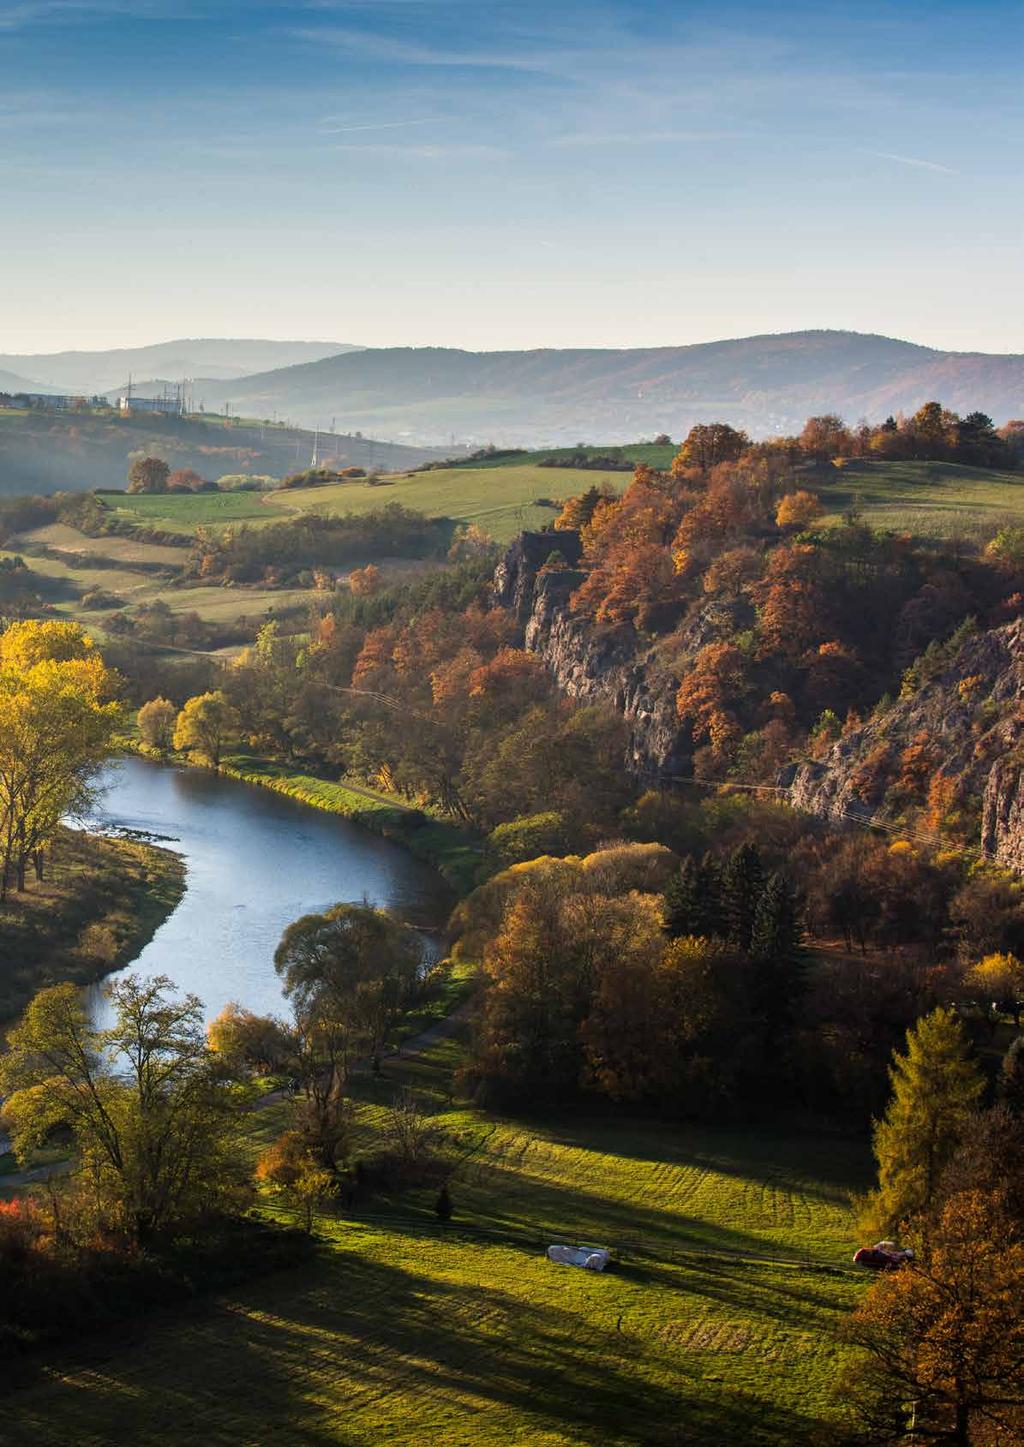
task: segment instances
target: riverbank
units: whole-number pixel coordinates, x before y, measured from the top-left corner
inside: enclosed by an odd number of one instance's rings
[[[42,882],[30,879],[23,894],[10,894],[0,908],[0,1022],[14,1018],[40,988],[61,982],[89,985],[134,959],[177,906],[185,891],[185,863],[172,851],[133,839],[111,839],[62,827],[48,861],[47,876]]]
[[[482,842],[470,830],[399,801],[390,796],[353,783],[329,781],[295,769],[282,762],[239,751],[223,757],[219,772],[230,778],[279,793],[321,811],[336,814],[406,848],[416,858],[434,868],[461,899],[475,887],[484,858]],[[188,758],[175,756],[175,762],[189,764]],[[134,750],[148,755],[148,751],[134,743]]]

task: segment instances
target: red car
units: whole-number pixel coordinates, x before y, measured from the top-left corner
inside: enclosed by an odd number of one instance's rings
[[[891,1270],[896,1269],[914,1260],[914,1251],[909,1248],[901,1248],[891,1241],[883,1241],[870,1248],[860,1248],[853,1257],[853,1264],[875,1270]]]

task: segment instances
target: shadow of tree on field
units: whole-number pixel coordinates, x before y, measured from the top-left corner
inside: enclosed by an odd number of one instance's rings
[[[150,1330],[139,1343],[83,1369],[64,1364],[60,1380],[6,1399],[4,1443],[190,1443],[267,1442],[361,1447],[378,1442],[419,1444],[433,1437],[446,1446],[550,1434],[556,1442],[606,1444],[797,1444],[811,1440],[818,1426],[812,1418],[722,1383],[705,1354],[602,1327],[567,1306],[527,1302],[494,1285],[455,1283],[340,1251],[324,1252],[296,1277],[280,1278],[184,1323],[172,1321]]]

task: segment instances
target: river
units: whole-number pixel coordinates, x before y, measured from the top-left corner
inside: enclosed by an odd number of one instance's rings
[[[286,1007],[272,958],[285,926],[302,914],[320,911],[335,903],[368,900],[429,931],[443,927],[453,896],[439,875],[399,846],[334,815],[318,811],[276,793],[209,773],[130,756],[106,767],[99,781],[102,792],[86,824],[105,832],[136,831],[185,857],[188,887],[181,902],[128,969],[147,975],[166,974],[180,989],[198,994],[210,1019],[231,999],[259,1013],[282,1012]],[[102,984],[89,990],[94,1016],[102,1023],[108,1011]]]

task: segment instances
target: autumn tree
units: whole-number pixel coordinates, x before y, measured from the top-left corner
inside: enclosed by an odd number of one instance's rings
[[[335,1189],[335,1175],[324,1167],[300,1131],[290,1130],[285,1132],[261,1154],[256,1167],[256,1178],[258,1182],[283,1195],[302,1213],[307,1234],[312,1233],[316,1211]]]
[[[225,693],[219,690],[195,696],[187,701],[177,716],[173,736],[173,748],[196,755],[214,769],[219,768],[225,746],[233,730],[235,722],[234,711]]]
[[[153,494],[167,492],[170,473],[170,468],[164,460],[157,457],[148,456],[141,458],[137,458],[131,463],[128,474],[128,492],[132,494]]]
[[[818,497],[809,491],[801,489],[785,495],[780,501],[775,513],[775,521],[779,528],[799,531],[807,528],[823,516],[824,509]]]
[[[0,1088],[6,1097],[4,1111],[19,1160],[44,1143],[55,1128],[71,1129],[79,1167],[88,1179],[110,1222],[142,1244],[167,1227],[236,1200],[242,1179],[231,1138],[235,1109],[230,1088],[216,1072],[204,1039],[201,1002],[193,995],[178,997],[166,976],[149,980],[130,974],[110,987],[115,1020],[110,1028],[99,1032],[90,1023],[80,990],[68,983],[40,991],[8,1038],[8,1052],[0,1058]]]
[[[0,898],[12,873],[18,890],[24,889],[27,866],[32,859],[41,875],[43,855],[61,819],[88,802],[90,781],[98,765],[108,756],[121,710],[112,697],[117,683],[93,643],[78,624],[28,621],[13,624],[0,635]]]
[[[750,445],[750,439],[746,433],[722,422],[708,424],[697,424],[690,429],[672,463],[672,472],[675,477],[694,469],[706,476],[718,464],[737,460]]]
[[[353,569],[348,576],[348,584],[351,594],[355,597],[371,597],[381,590],[381,571],[379,567],[371,563],[359,568]]]
[[[826,414],[808,418],[799,437],[799,444],[802,451],[822,461],[849,454],[852,446],[851,435],[842,418],[835,414]]]
[[[173,745],[173,740],[178,711],[170,700],[163,697],[157,697],[142,705],[137,714],[137,721],[140,737],[146,745],[160,752],[167,753]]]
[[[143,487],[139,491],[198,492],[207,486],[206,480],[194,470],[190,468],[177,469],[170,473],[166,480],[166,488],[158,487]]]
[[[1024,1279],[1024,1243],[997,1194],[972,1189],[951,1196],[928,1235],[926,1251],[907,1267],[879,1277],[854,1312],[842,1335],[864,1355],[850,1370],[842,1389],[875,1433],[874,1440],[912,1439],[953,1443],[959,1446],[1019,1441],[1024,1412],[1024,1298],[1019,1287]]]
[[[968,970],[965,981],[977,998],[986,1005],[1013,1015],[1015,1026],[1019,1029],[1021,1012],[1024,1007],[1024,963],[1011,953],[994,953],[985,956]]]
[[[281,1020],[273,1016],[261,1016],[232,1000],[207,1026],[207,1043],[220,1065],[233,1074],[244,1074],[253,1071],[265,1074],[292,1073],[295,1067],[298,1045],[294,1032]]]
[[[962,1138],[964,1129],[984,1090],[982,1077],[971,1058],[963,1028],[952,1010],[940,1007],[919,1020],[908,1033],[906,1054],[896,1053],[890,1074],[893,1095],[884,1117],[874,1125],[874,1150],[879,1170],[879,1186],[872,1200],[872,1211],[883,1231],[896,1229],[909,1218],[926,1218],[936,1206],[941,1176]]]

